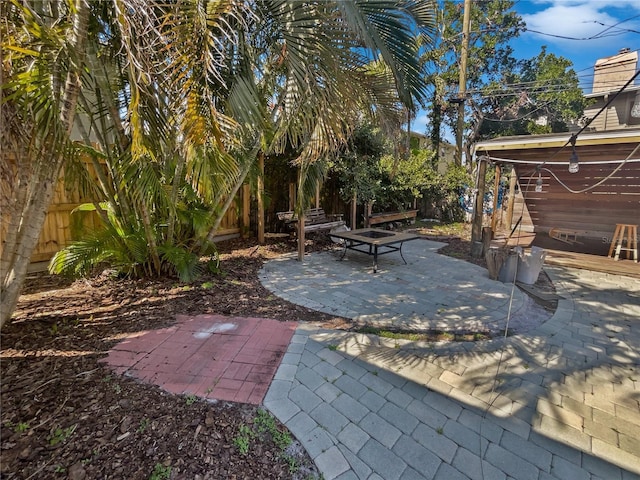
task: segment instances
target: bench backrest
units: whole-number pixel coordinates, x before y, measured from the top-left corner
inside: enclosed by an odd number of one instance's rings
[[[323,223],[329,221],[323,208],[313,208],[305,211],[305,223]],[[284,212],[277,212],[278,219],[282,221],[289,222],[297,221],[297,217],[294,211],[288,211]]]

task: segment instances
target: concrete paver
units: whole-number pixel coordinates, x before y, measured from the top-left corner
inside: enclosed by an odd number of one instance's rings
[[[416,240],[402,247],[409,266],[391,254],[380,259],[378,275],[370,274],[370,258],[355,254],[338,263],[332,253],[311,254],[301,263],[289,257],[268,262],[261,273],[262,283],[275,294],[293,302],[302,298],[319,310],[379,326],[488,330],[496,332],[508,326],[518,333],[512,337],[466,344],[430,344],[406,341],[382,341],[377,337],[354,333],[323,330],[308,324],[299,324],[287,353],[299,354],[302,362],[282,364],[264,400],[264,405],[299,437],[323,430],[322,449],[308,439],[308,450],[326,479],[535,479],[640,479],[640,353],[640,280],[568,268],[545,268],[562,298],[554,314],[545,314],[516,288],[489,279],[485,269],[435,253],[438,243]],[[294,422],[298,413],[308,413],[300,427]]]

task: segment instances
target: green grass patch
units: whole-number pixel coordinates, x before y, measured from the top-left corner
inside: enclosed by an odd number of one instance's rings
[[[453,341],[476,341],[487,340],[492,337],[486,332],[469,332],[459,333],[436,330],[431,330],[423,332],[384,329],[371,326],[364,326],[354,330],[358,333],[376,335],[382,338],[387,338],[397,340],[419,341],[428,342]]]

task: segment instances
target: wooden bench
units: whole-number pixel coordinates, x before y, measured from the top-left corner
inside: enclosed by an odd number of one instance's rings
[[[327,230],[340,226],[345,225],[345,221],[341,219],[341,215],[327,215],[323,208],[313,208],[305,211],[305,223],[304,229],[305,233]],[[294,211],[287,211],[285,212],[277,212],[276,214],[278,219],[282,222],[284,222],[285,228],[292,233],[296,233],[298,220]]]
[[[368,225],[372,226],[392,222],[396,222],[400,221],[410,223],[415,220],[418,210],[408,210],[406,211],[387,212],[377,213],[373,214],[368,217]]]

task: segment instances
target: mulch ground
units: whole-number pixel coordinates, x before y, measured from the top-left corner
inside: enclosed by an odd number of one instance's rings
[[[326,328],[351,328],[348,321],[286,302],[270,294],[259,282],[257,273],[265,260],[296,249],[295,241],[287,239],[271,239],[266,246],[257,246],[254,240],[233,240],[219,245],[221,274],[206,274],[196,282],[187,285],[170,278],[147,280],[115,279],[107,272],[92,278],[73,281],[44,274],[33,275],[28,279],[13,320],[3,328],[0,365],[1,387],[0,475],[2,479],[239,479],[310,479],[319,477],[308,456],[295,440],[285,449],[287,430],[275,420],[271,428],[261,428],[256,419],[264,417],[257,407],[238,403],[205,401],[191,396],[171,395],[154,386],[113,374],[100,360],[121,339],[132,333],[170,326],[178,315],[211,314],[271,318],[276,320],[314,322]],[[447,254],[468,260],[469,243],[454,237],[443,251]],[[332,248],[330,242],[320,236],[308,242],[308,249]]]

